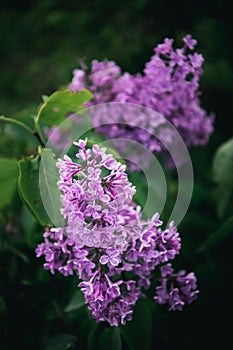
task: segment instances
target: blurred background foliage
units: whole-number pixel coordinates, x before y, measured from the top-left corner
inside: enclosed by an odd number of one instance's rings
[[[221,193],[216,199],[213,171],[213,159],[219,146],[233,135],[230,120],[233,113],[233,49],[232,13],[226,0],[215,0],[210,3],[198,0],[163,0],[109,1],[101,0],[83,1],[59,0],[37,1],[24,0],[20,1],[1,0],[0,9],[0,111],[2,115],[15,117],[30,124],[30,115],[35,113],[43,95],[48,95],[69,83],[72,77],[72,70],[77,67],[80,58],[85,58],[89,63],[93,58],[101,59],[106,58],[114,60],[126,71],[133,73],[140,72],[153,53],[153,48],[166,37],[174,38],[178,46],[184,35],[189,33],[198,40],[197,50],[205,57],[204,71],[201,81],[201,103],[204,108],[216,115],[215,130],[207,146],[192,148],[190,152],[193,163],[195,180],[193,196],[187,215],[179,227],[183,242],[182,252],[176,264],[196,272],[201,296],[181,313],[173,313],[148,302],[147,308],[152,311],[150,321],[146,310],[141,313],[139,304],[134,323],[121,332],[124,340],[122,349],[165,349],[187,346],[191,348],[232,344],[232,325],[227,320],[227,316],[231,317],[232,307],[232,230],[232,198],[230,194],[226,212],[220,217],[218,213],[218,203],[221,199]],[[74,303],[69,312],[65,311],[76,288],[77,279],[58,276],[52,276],[42,268],[42,259],[35,259],[34,250],[44,231],[35,221],[21,203],[19,196],[15,193],[13,199],[14,204],[1,208],[0,217],[1,242],[0,251],[0,302],[1,326],[0,349],[15,349],[16,342],[23,349],[41,349],[50,350],[75,349],[120,348],[119,333],[102,332],[102,326],[97,327],[85,309]],[[9,130],[11,142],[4,138],[2,128],[0,146],[1,156],[20,159],[22,155],[33,154],[38,144],[28,139],[26,135],[16,127]],[[231,164],[227,169],[229,186],[224,189],[231,193],[233,168]],[[176,185],[171,182],[171,194]],[[133,333],[138,341],[132,343]],[[3,184],[6,179],[0,177]]]

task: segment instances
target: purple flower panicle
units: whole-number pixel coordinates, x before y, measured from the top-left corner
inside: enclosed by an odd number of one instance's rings
[[[158,282],[154,299],[160,304],[166,303],[170,304],[170,310],[181,310],[185,304],[191,303],[198,294],[195,275],[191,273],[186,275],[184,271],[174,274],[170,263],[181,250],[181,239],[173,221],[163,230],[159,214],[155,214],[150,220],[146,221],[142,219],[141,208],[134,204],[133,199],[136,189],[129,181],[125,172],[126,168],[111,155],[106,153],[106,149],[93,144],[91,149],[87,148],[87,140],[81,140],[75,144],[78,148],[75,160],[66,155],[57,164],[60,174],[58,185],[61,191],[62,207],[61,212],[66,222],[65,228],[46,228],[44,235],[44,242],[38,245],[36,252],[36,257],[45,256],[44,268],[52,273],[59,272],[65,276],[76,274],[79,280],[78,286],[82,291],[91,314],[97,322],[107,322],[112,326],[123,324],[132,319],[134,306],[139,298],[143,298],[152,281]],[[159,270],[161,277],[155,277]]]
[[[156,139],[147,135],[144,142],[137,128],[147,125],[146,130],[150,131],[156,129],[158,114],[162,114],[164,118],[173,124],[183,139],[187,146],[196,145],[203,145],[207,143],[210,135],[213,130],[213,116],[208,114],[201,106],[199,85],[202,72],[203,56],[193,51],[197,42],[189,34],[183,38],[184,46],[177,49],[173,49],[173,39],[166,38],[163,43],[158,45],[154,50],[154,54],[146,64],[142,74],[140,73],[133,75],[127,72],[122,74],[120,67],[115,62],[106,60],[102,62],[96,60],[92,61],[92,65],[90,71],[86,69],[75,69],[73,73],[73,79],[69,85],[69,89],[75,92],[87,88],[93,93],[93,100],[87,104],[90,106],[112,102],[129,103],[147,107],[157,112],[152,116],[148,113],[141,112],[141,116],[138,121],[138,125],[131,125],[131,119],[130,112],[126,110],[122,120],[129,123],[129,129],[125,129],[125,124],[120,126],[122,114],[112,111],[111,115],[103,115],[101,121],[95,114],[91,115],[91,119],[94,125],[96,125],[96,119],[103,124],[114,122],[119,124],[115,126],[102,126],[97,130],[102,132],[107,138],[114,137],[121,137],[123,132],[124,136],[128,135],[129,138],[142,143],[151,150],[157,152],[162,150],[157,147],[154,149]]]

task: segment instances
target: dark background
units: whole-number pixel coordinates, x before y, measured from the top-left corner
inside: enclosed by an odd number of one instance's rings
[[[210,348],[218,345],[232,347],[232,237],[227,238],[202,254],[196,252],[199,245],[222,224],[217,215],[212,193],[214,186],[211,170],[213,157],[218,145],[232,136],[231,119],[233,115],[233,50],[232,14],[227,1],[219,0],[208,2],[198,0],[180,1],[161,0],[111,1],[98,0],[88,1],[53,0],[45,1],[20,1],[1,1],[0,10],[0,115],[13,116],[22,109],[33,111],[40,102],[42,95],[48,95],[69,83],[72,77],[72,70],[77,67],[79,58],[86,58],[89,63],[93,58],[101,59],[106,58],[114,60],[121,66],[123,71],[134,73],[141,71],[153,52],[153,48],[167,37],[174,38],[177,45],[181,44],[182,37],[188,33],[198,40],[197,51],[203,54],[205,59],[203,75],[201,79],[201,104],[207,111],[216,114],[215,129],[208,145],[190,150],[194,168],[195,180],[194,193],[190,208],[184,221],[181,226],[183,243],[183,250],[179,262],[190,270],[194,270],[198,277],[200,292],[199,299],[180,313],[168,313],[165,309],[158,307],[154,310],[152,333],[152,349],[177,349],[184,346],[191,348]],[[10,252],[1,255],[1,293],[6,301],[7,310],[3,309],[2,349],[14,349],[16,343],[22,345],[21,349],[54,349],[41,345],[48,336],[55,333],[68,333],[77,335],[81,345],[76,349],[86,349],[88,335],[80,327],[80,316],[67,321],[58,315],[54,320],[51,309],[66,303],[68,297],[67,284],[74,283],[72,279],[61,277],[51,277],[48,272],[42,272],[42,261],[35,258],[32,247],[26,247],[22,242],[20,248],[30,261],[26,264],[22,259],[13,261]]]

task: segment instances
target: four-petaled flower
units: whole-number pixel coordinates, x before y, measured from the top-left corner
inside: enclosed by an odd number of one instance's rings
[[[99,261],[100,261],[101,264],[104,265],[109,263],[110,264],[113,266],[117,266],[121,262],[120,251],[116,250],[107,250],[108,254],[106,255],[102,255]]]

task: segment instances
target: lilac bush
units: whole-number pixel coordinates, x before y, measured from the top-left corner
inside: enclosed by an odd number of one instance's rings
[[[95,144],[88,150],[87,139],[74,143],[78,148],[75,161],[66,155],[56,163],[60,174],[58,185],[61,191],[62,207],[61,211],[66,223],[64,227],[58,228],[47,227],[44,236],[44,242],[38,245],[36,252],[37,257],[44,255],[45,259],[44,268],[53,274],[58,271],[65,276],[76,274],[79,280],[78,285],[84,294],[88,308],[97,322],[106,322],[113,326],[123,324],[132,319],[133,309],[138,299],[146,296],[146,291],[151,285],[152,281],[156,282],[156,287],[154,300],[160,304],[168,304],[171,310],[182,310],[185,304],[189,304],[196,299],[198,293],[196,279],[193,273],[188,274],[183,270],[175,274],[170,263],[181,250],[181,239],[173,221],[164,229],[160,228],[163,224],[157,212],[150,220],[145,221],[142,216],[141,208],[134,203],[133,199],[136,189],[129,181],[126,172],[126,166],[118,161],[104,149]]]

